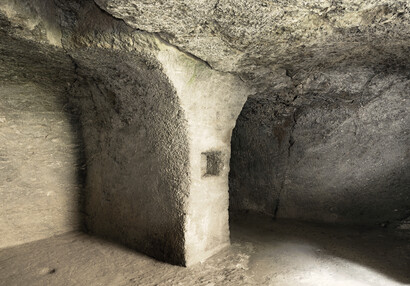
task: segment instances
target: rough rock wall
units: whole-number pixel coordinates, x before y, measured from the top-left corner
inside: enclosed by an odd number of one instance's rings
[[[6,83],[2,97],[2,123],[7,122],[2,131],[8,135],[3,156],[8,182],[2,192],[5,199],[2,211],[2,226],[8,234],[3,239],[20,243],[79,228],[83,222],[91,231],[121,242],[162,260],[184,265],[184,201],[187,194],[188,172],[185,119],[174,90],[150,51],[155,48],[144,33],[136,33],[123,23],[102,12],[92,1],[73,1],[54,4],[54,1],[7,1],[1,4],[1,80]],[[19,185],[20,176],[10,181],[18,170],[10,175],[10,157],[14,167],[27,160],[24,170],[30,168],[31,180],[39,183]],[[35,136],[38,147],[47,146],[38,156],[27,155],[27,151],[14,145]],[[87,174],[86,189],[81,188],[82,149],[74,149],[79,138],[84,139]],[[13,118],[15,112],[26,114],[25,120]],[[17,136],[19,129],[25,129],[26,136]],[[73,113],[66,113],[68,106],[74,107]],[[81,119],[81,125],[69,121]],[[53,131],[54,135],[46,134],[41,138],[41,134]],[[13,191],[20,186],[21,194]],[[67,103],[66,90],[70,90]],[[53,127],[45,123],[46,118]]]
[[[78,161],[76,132],[73,128],[70,116],[64,109],[64,103],[60,101],[65,96],[43,88],[35,84],[21,82],[14,84],[0,83],[0,182],[0,226],[1,232],[0,247],[5,247],[45,238],[80,228],[79,209],[79,204],[81,185],[77,178],[77,171]]]
[[[0,9],[2,16],[3,24],[3,28],[7,27],[7,34],[11,34],[18,38],[27,40],[43,44],[50,45],[57,47],[61,47],[61,31],[56,7],[53,0],[34,0],[30,1],[24,0],[5,0],[0,3]]]
[[[158,36],[135,30],[104,12],[92,1],[55,1],[57,8],[52,5],[39,7],[39,3],[9,1],[5,8],[7,19],[16,19],[16,25],[23,23],[22,29],[15,28],[17,38],[25,37],[35,45],[41,44],[46,45],[52,44],[48,30],[54,22],[43,19],[45,9],[58,13],[61,29],[51,38],[61,40],[61,45],[75,66],[74,76],[68,85],[70,104],[75,107],[76,115],[80,116],[82,135],[85,147],[87,174],[84,204],[78,207],[84,212],[86,225],[91,232],[116,240],[157,258],[171,263],[188,265],[203,260],[229,244],[228,209],[228,180],[231,133],[249,90],[243,82],[235,76],[214,71],[205,63],[163,42]],[[28,70],[29,77],[36,77],[38,73]],[[46,73],[46,77],[55,78],[57,74]],[[35,55],[28,53],[28,57],[35,59]],[[13,52],[4,54],[9,59]]]
[[[184,264],[184,197],[187,191],[188,181],[187,161],[188,157],[185,128],[185,120],[174,91],[165,76],[156,68],[149,66],[140,59],[106,51],[86,51],[87,62],[83,63],[77,58],[78,65],[77,72],[81,77],[72,88],[70,94],[75,98],[82,113],[83,133],[86,150],[87,165],[86,214],[86,226],[94,233],[116,240],[159,259],[178,264]],[[92,67],[89,60],[96,64]]]
[[[45,23],[39,20],[41,11],[29,5],[25,6],[13,1],[0,3],[0,234],[0,247],[6,247],[45,238],[81,228],[80,205],[82,184],[81,179],[81,133],[77,130],[78,124],[77,118],[71,114],[67,104],[65,88],[74,78],[74,65],[61,49],[50,44]]]
[[[209,63],[214,68],[221,71],[240,73],[243,78],[251,81],[255,86],[268,91],[274,88],[290,87],[293,83],[288,76],[296,77],[310,71],[327,66],[336,65],[347,60],[359,63],[378,63],[387,60],[392,63],[399,63],[408,58],[410,33],[409,1],[385,0],[313,0],[309,1],[291,0],[268,0],[258,1],[236,0],[174,0],[164,1],[94,0],[100,7],[135,28],[160,35],[169,42]]]
[[[286,95],[294,101],[280,104],[275,98],[250,98],[245,105],[233,134],[230,185],[231,202],[230,207],[232,211],[249,210],[261,212],[280,218],[288,218],[326,222],[372,224],[396,223],[409,215],[410,207],[410,106],[409,95],[410,79],[407,70],[394,70],[379,72],[369,68],[343,68],[331,69],[312,75],[302,83],[298,91]]]
[[[175,263],[189,265],[203,260],[229,244],[228,209],[228,179],[230,148],[230,137],[237,117],[250,91],[240,79],[232,75],[214,71],[205,63],[192,56],[183,53],[154,35],[132,29],[123,22],[100,10],[91,0],[78,5],[60,2],[60,7],[65,11],[63,21],[63,42],[64,46],[77,64],[77,71],[81,76],[101,83],[114,93],[111,96],[116,103],[113,108],[134,122],[149,122],[151,127],[147,129],[157,135],[147,136],[145,144],[150,145],[164,134],[169,135],[168,141],[158,142],[159,146],[169,145],[173,153],[166,155],[173,159],[166,162],[168,166],[165,171],[155,171],[163,161],[162,154],[155,153],[159,162],[153,162],[150,171],[154,177],[158,174],[164,181],[176,181],[178,186],[171,187],[165,183],[159,191],[155,185],[149,188],[144,184],[141,188],[148,194],[143,196],[136,194],[131,198],[127,197],[124,201],[114,201],[107,209],[121,208],[125,202],[140,200],[128,210],[144,209],[147,215],[139,221],[134,220],[126,227],[132,229],[150,229],[150,233],[143,237],[136,232],[124,232],[113,237],[158,258]],[[146,115],[138,117],[137,112],[129,112],[134,104],[154,111],[168,123],[162,125]],[[144,103],[133,103],[131,95],[141,93],[148,94]],[[165,251],[142,247],[144,244],[167,243]],[[91,222],[91,227],[95,232],[106,236],[110,232],[95,228],[95,223]],[[100,198],[95,198],[95,203],[87,207],[92,213],[97,209]],[[168,78],[169,86],[159,91],[155,88]],[[96,192],[92,189],[99,184],[93,181],[89,183],[91,195]],[[141,150],[140,157],[151,156],[150,150]],[[156,200],[156,204],[138,204],[151,198]],[[136,163],[128,168],[138,170],[142,166]],[[178,111],[178,117],[168,114],[171,110]],[[130,136],[132,141],[136,140],[130,132],[122,136]],[[106,215],[95,213],[95,220]],[[214,173],[210,174],[208,170],[213,163]],[[155,228],[161,219],[162,230]],[[87,147],[96,144],[90,143],[85,138]],[[187,125],[177,125],[185,119]],[[133,181],[134,185],[141,185],[141,181]],[[119,104],[128,106],[122,111]],[[131,189],[130,184],[121,189]],[[135,89],[136,85],[141,86],[140,90]],[[104,113],[108,112],[110,107],[106,107]],[[166,211],[159,211],[161,205]],[[118,77],[123,84],[118,85]],[[183,162],[183,168],[179,166],[179,162]],[[171,219],[177,215],[178,221]],[[181,132],[185,128],[187,135]],[[105,225],[114,225],[108,221]],[[128,243],[133,239],[136,243]],[[90,107],[83,107],[86,111]]]
[[[284,178],[292,172],[292,163],[297,170],[299,162],[292,158],[292,148],[301,156],[306,153],[299,148],[294,137],[301,136],[299,142],[307,141],[304,146],[328,144],[325,137],[321,143],[318,138],[327,130],[338,130],[336,122],[346,119],[346,109],[360,111],[356,105],[366,105],[368,99],[381,91],[376,88],[370,92],[367,88],[373,77],[378,74],[374,81],[385,81],[379,77],[389,78],[389,73],[407,73],[409,66],[409,25],[410,14],[408,1],[383,0],[361,1],[342,0],[338,1],[299,1],[295,0],[269,1],[218,0],[212,1],[147,1],[95,0],[101,8],[135,28],[155,34],[184,51],[188,52],[205,61],[214,69],[239,75],[246,83],[255,88],[257,92],[248,103],[238,123],[236,139],[231,142],[240,156],[232,159],[231,165],[242,172],[232,171],[232,192],[241,198],[230,206],[245,204],[244,199],[248,200],[246,208],[262,209],[266,213],[279,214],[282,208],[278,207],[278,193],[286,194],[286,187],[296,188],[295,184]],[[319,105],[330,119],[334,117],[336,121],[312,127],[306,123],[313,132],[322,134],[312,139],[297,129],[304,123],[297,124],[297,115],[311,111],[320,118]],[[349,209],[345,201],[346,210],[340,206],[335,215],[323,215],[318,220],[347,221],[354,217],[358,221],[379,221],[384,215],[375,215],[375,208],[360,211],[362,218],[357,217],[353,206],[351,218],[338,215]],[[390,193],[389,198],[407,201],[406,173],[398,177],[399,183],[387,181],[395,186],[392,190],[405,190],[397,195]],[[394,150],[390,153],[387,165],[406,164],[399,157],[404,151],[394,143]],[[356,181],[360,186],[365,177],[370,180],[369,169],[358,163],[349,167],[358,167],[362,173]],[[394,119],[373,119],[369,125],[370,130],[382,122],[407,120],[405,115],[401,114]],[[403,203],[393,216],[384,211],[385,218],[397,218],[406,211]],[[393,130],[382,130],[368,136],[377,141]],[[343,144],[336,151],[349,148],[356,141],[345,136]],[[351,192],[333,194],[351,201]],[[391,143],[384,140],[377,148],[383,149]],[[320,160],[327,161],[334,155],[326,153]],[[306,213],[306,219],[315,219],[316,214]],[[318,180],[329,180],[328,176],[318,174]],[[364,152],[363,156],[374,157],[373,151]],[[365,122],[364,116],[358,116],[357,122]],[[246,171],[253,175],[239,178]],[[273,133],[279,140],[264,135]],[[398,133],[407,128],[403,122]],[[313,114],[300,118],[307,121]],[[352,100],[354,107],[345,108]],[[364,114],[374,113],[369,107]],[[319,208],[319,203],[312,200],[312,204]],[[334,184],[340,184],[345,182],[341,179]],[[320,190],[330,186],[320,186]],[[375,144],[368,142],[367,147]],[[275,158],[275,165],[270,158]],[[293,213],[291,217],[299,217]],[[253,192],[256,187],[259,191]]]
[[[165,183],[159,191],[156,185],[147,188],[145,183],[140,189],[145,189],[146,195],[142,196],[136,193],[134,197],[112,203],[107,209],[117,209],[130,200],[145,202],[151,198],[156,201],[156,204],[133,205],[128,211],[144,209],[147,215],[138,221],[134,220],[126,227],[132,229],[151,229],[145,238],[136,232],[127,232],[124,238],[117,234],[116,238],[162,260],[188,265],[203,260],[229,244],[228,209],[228,179],[231,133],[249,90],[244,83],[232,75],[217,72],[201,61],[180,51],[153,35],[131,29],[122,22],[101,11],[90,1],[79,9],[61,2],[61,7],[69,12],[76,11],[77,15],[66,12],[63,42],[69,53],[77,64],[77,71],[83,78],[91,78],[108,86],[116,103],[114,109],[120,108],[120,104],[127,108],[116,112],[127,115],[131,121],[140,122],[148,121],[151,127],[146,129],[154,135],[145,137],[149,145],[166,133],[169,141],[157,142],[160,146],[174,149],[168,156],[173,160],[165,162],[168,167],[162,171],[155,171],[163,162],[162,154],[154,153],[158,160],[153,162],[149,172],[155,177],[157,173],[164,182],[175,181],[178,185],[171,187]],[[134,105],[155,111],[160,118],[169,123],[161,124],[146,115],[142,116],[128,110]],[[137,243],[143,244],[168,243],[164,254],[160,255],[158,250],[152,247],[147,250]],[[132,95],[141,93],[148,94],[144,103],[132,102]],[[210,156],[215,160],[217,169],[215,174],[207,174],[207,163],[212,164]],[[150,149],[141,151],[140,156],[152,158]],[[107,236],[108,231],[94,228],[92,221],[91,226],[96,232]],[[94,194],[93,188],[99,183],[89,182],[90,194]],[[138,170],[142,166],[136,162],[128,168]],[[90,212],[95,212],[97,202],[89,206]],[[161,87],[162,83],[168,77],[169,87]],[[136,141],[131,132],[122,136],[130,136],[132,141]],[[100,217],[106,217],[106,214],[95,214],[95,218]],[[85,138],[87,147],[96,144],[90,143]],[[178,111],[178,116],[166,113]],[[141,181],[134,181],[133,185],[141,185]],[[170,257],[172,253],[180,255],[176,258]],[[173,215],[178,217],[178,222],[172,220]],[[126,242],[131,238],[139,243]],[[167,210],[158,212],[160,206]],[[160,220],[162,229],[156,227]],[[136,85],[140,86],[142,90],[135,90]],[[182,244],[185,249],[176,249]],[[123,85],[117,84],[119,77]],[[104,112],[108,112],[110,107],[106,107]],[[177,125],[184,121],[187,125]],[[130,185],[121,189],[131,189]],[[116,225],[106,221],[106,225]],[[183,162],[183,169],[178,163]],[[157,86],[163,88],[159,92]],[[185,127],[187,134],[182,132]],[[82,71],[85,66],[88,70]]]
[[[177,264],[185,264],[184,234],[185,210],[185,201],[188,191],[189,181],[188,158],[189,154],[186,131],[186,120],[175,90],[156,59],[146,48],[151,44],[146,35],[131,30],[123,23],[102,12],[92,1],[86,1],[76,7],[73,3],[60,3],[61,9],[65,9],[64,17],[63,44],[76,64],[77,81],[70,88],[70,99],[80,112],[87,159],[87,178],[85,194],[85,207],[86,225],[91,232],[117,241],[161,260]]]
[[[352,219],[344,215],[352,197],[348,190],[328,192],[344,184],[348,167],[359,169],[355,186],[378,195],[385,190],[365,186],[364,182],[374,177],[374,170],[384,167],[406,170],[407,158],[399,160],[407,141],[406,128],[405,104],[397,104],[398,100],[406,98],[405,87],[398,85],[406,81],[391,70],[406,71],[409,66],[409,9],[407,1],[298,1],[294,0],[253,2],[237,0],[199,1],[175,1],[69,0],[23,1],[10,0],[0,3],[0,34],[7,40],[25,39],[21,49],[19,40],[14,51],[11,44],[1,53],[13,69],[0,67],[4,78],[10,78],[10,74],[38,82],[53,82],[50,86],[69,87],[72,102],[81,114],[88,169],[86,200],[86,220],[90,230],[115,239],[158,258],[180,264],[188,264],[205,258],[227,243],[227,178],[231,129],[251,85],[255,93],[244,110],[232,143],[236,147],[232,175],[233,209],[255,209],[278,216],[298,218],[344,222]],[[383,218],[397,218],[408,209],[406,187],[408,173],[383,180],[390,190],[398,190],[397,197],[389,193],[389,203],[383,209]],[[336,176],[318,168],[342,161],[340,150],[374,160],[365,164],[359,160],[346,167],[341,162]],[[374,202],[363,210],[349,209],[363,221],[379,221],[382,216],[375,213]],[[391,144],[393,149],[380,159],[367,147],[380,140],[379,150]],[[391,77],[397,80],[392,97],[383,94],[385,82]],[[392,105],[392,118],[378,117],[385,102]],[[351,124],[369,126],[363,133],[349,133]],[[75,66],[76,80],[66,73],[70,59]],[[395,128],[374,128],[381,122],[394,122]],[[27,71],[19,63],[25,58],[33,59]],[[389,207],[398,200],[402,201],[391,216]],[[320,203],[314,197],[313,187],[322,193]],[[341,200],[323,211],[322,207],[336,198]],[[39,62],[44,58],[52,67],[45,70]],[[399,138],[398,143],[386,138],[385,133]],[[308,201],[314,207],[301,214]],[[243,169],[252,176],[240,178]],[[15,51],[26,57],[14,57]],[[363,195],[362,201],[374,201]],[[256,186],[260,191],[250,193]]]

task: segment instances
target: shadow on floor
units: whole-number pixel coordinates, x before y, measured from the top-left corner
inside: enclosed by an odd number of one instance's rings
[[[240,285],[309,286],[392,286],[409,285],[409,277],[410,247],[408,234],[392,232],[384,229],[366,229],[324,226],[285,221],[273,221],[269,218],[250,215],[243,217],[231,216],[231,235],[232,245],[204,262],[188,268],[175,266],[160,262],[112,242],[77,232],[70,233],[0,250],[0,285],[125,285],[163,286],[176,285],[207,285],[236,286]]]
[[[267,274],[266,268],[273,270],[268,280],[277,280],[281,273],[286,273],[286,279],[289,283],[289,278],[295,276],[303,276],[303,278],[294,281],[295,285],[310,285],[308,280],[319,282],[318,277],[323,280],[321,285],[335,285],[326,280],[326,276],[333,281],[339,279],[341,285],[383,285],[383,279],[396,281],[400,283],[410,283],[410,233],[391,229],[335,226],[312,224],[284,220],[274,221],[268,217],[252,214],[231,214],[231,233],[232,241],[251,241],[255,243],[255,254],[252,255],[250,263],[252,270],[252,264],[256,276],[262,276]],[[359,283],[354,279],[358,277],[366,282],[365,284]]]

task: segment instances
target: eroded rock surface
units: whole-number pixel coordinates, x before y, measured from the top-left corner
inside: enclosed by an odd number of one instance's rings
[[[289,94],[296,98],[290,105],[280,104],[276,101],[264,98],[248,99],[239,119],[233,135],[230,182],[231,202],[231,210],[251,210],[282,218],[331,222],[385,225],[391,223],[395,224],[408,216],[410,192],[410,165],[409,148],[410,144],[409,113],[410,108],[409,93],[410,82],[407,71],[402,70],[380,73],[375,73],[368,69],[348,69],[343,71],[331,70],[313,76],[304,82],[302,94]]]
[[[0,3],[0,80],[6,84],[27,84],[50,89],[49,96],[56,96],[69,106],[67,117],[82,122],[73,124],[79,146],[77,169],[87,168],[86,186],[78,212],[82,212],[89,230],[116,240],[163,260],[178,264],[188,264],[187,255],[193,261],[202,260],[228,243],[227,182],[229,167],[231,131],[242,105],[248,97],[232,139],[233,155],[231,162],[231,210],[252,210],[280,217],[344,223],[396,223],[408,217],[410,208],[409,167],[409,81],[410,21],[409,2],[389,0],[260,1],[224,0],[204,1],[42,0],[28,1],[7,0]],[[218,161],[218,170],[206,171],[208,157]]]
[[[295,0],[265,1],[218,0],[208,1],[154,1],[95,0],[100,7],[135,28],[157,34],[176,46],[206,61],[215,69],[243,74],[243,78],[252,79],[254,84],[259,81],[259,87],[266,92],[270,92],[272,88],[292,87],[291,78],[302,79],[313,69],[339,64],[348,61],[352,64],[408,64],[409,41],[410,37],[409,2],[389,0],[355,1],[346,0],[340,1],[299,1]]]
[[[37,9],[18,1],[0,3],[0,210],[0,247],[6,247],[41,239],[75,230],[81,229],[82,222],[81,213],[82,181],[81,176],[83,169],[81,133],[78,117],[70,112],[65,90],[74,79],[74,65],[69,57],[56,43],[52,33],[59,25],[52,11]]]

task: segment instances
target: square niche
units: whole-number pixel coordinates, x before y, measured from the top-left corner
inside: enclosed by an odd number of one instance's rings
[[[201,153],[201,165],[202,177],[204,177],[219,176],[223,168],[223,163],[222,152],[220,151],[207,151],[209,152],[205,152]]]

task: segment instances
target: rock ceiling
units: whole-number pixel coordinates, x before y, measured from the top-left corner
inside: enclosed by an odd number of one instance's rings
[[[183,1],[173,0],[165,1],[151,0],[139,1],[117,0],[95,0],[99,7],[117,18],[122,19],[131,27],[156,34],[177,47],[201,59],[217,70],[236,73],[265,87],[265,91],[287,87],[304,78],[309,72],[334,66],[350,65],[378,67],[393,66],[405,66],[409,65],[410,41],[410,1],[382,0],[321,0],[303,1],[299,0],[259,1],[229,0],[187,0]]]

